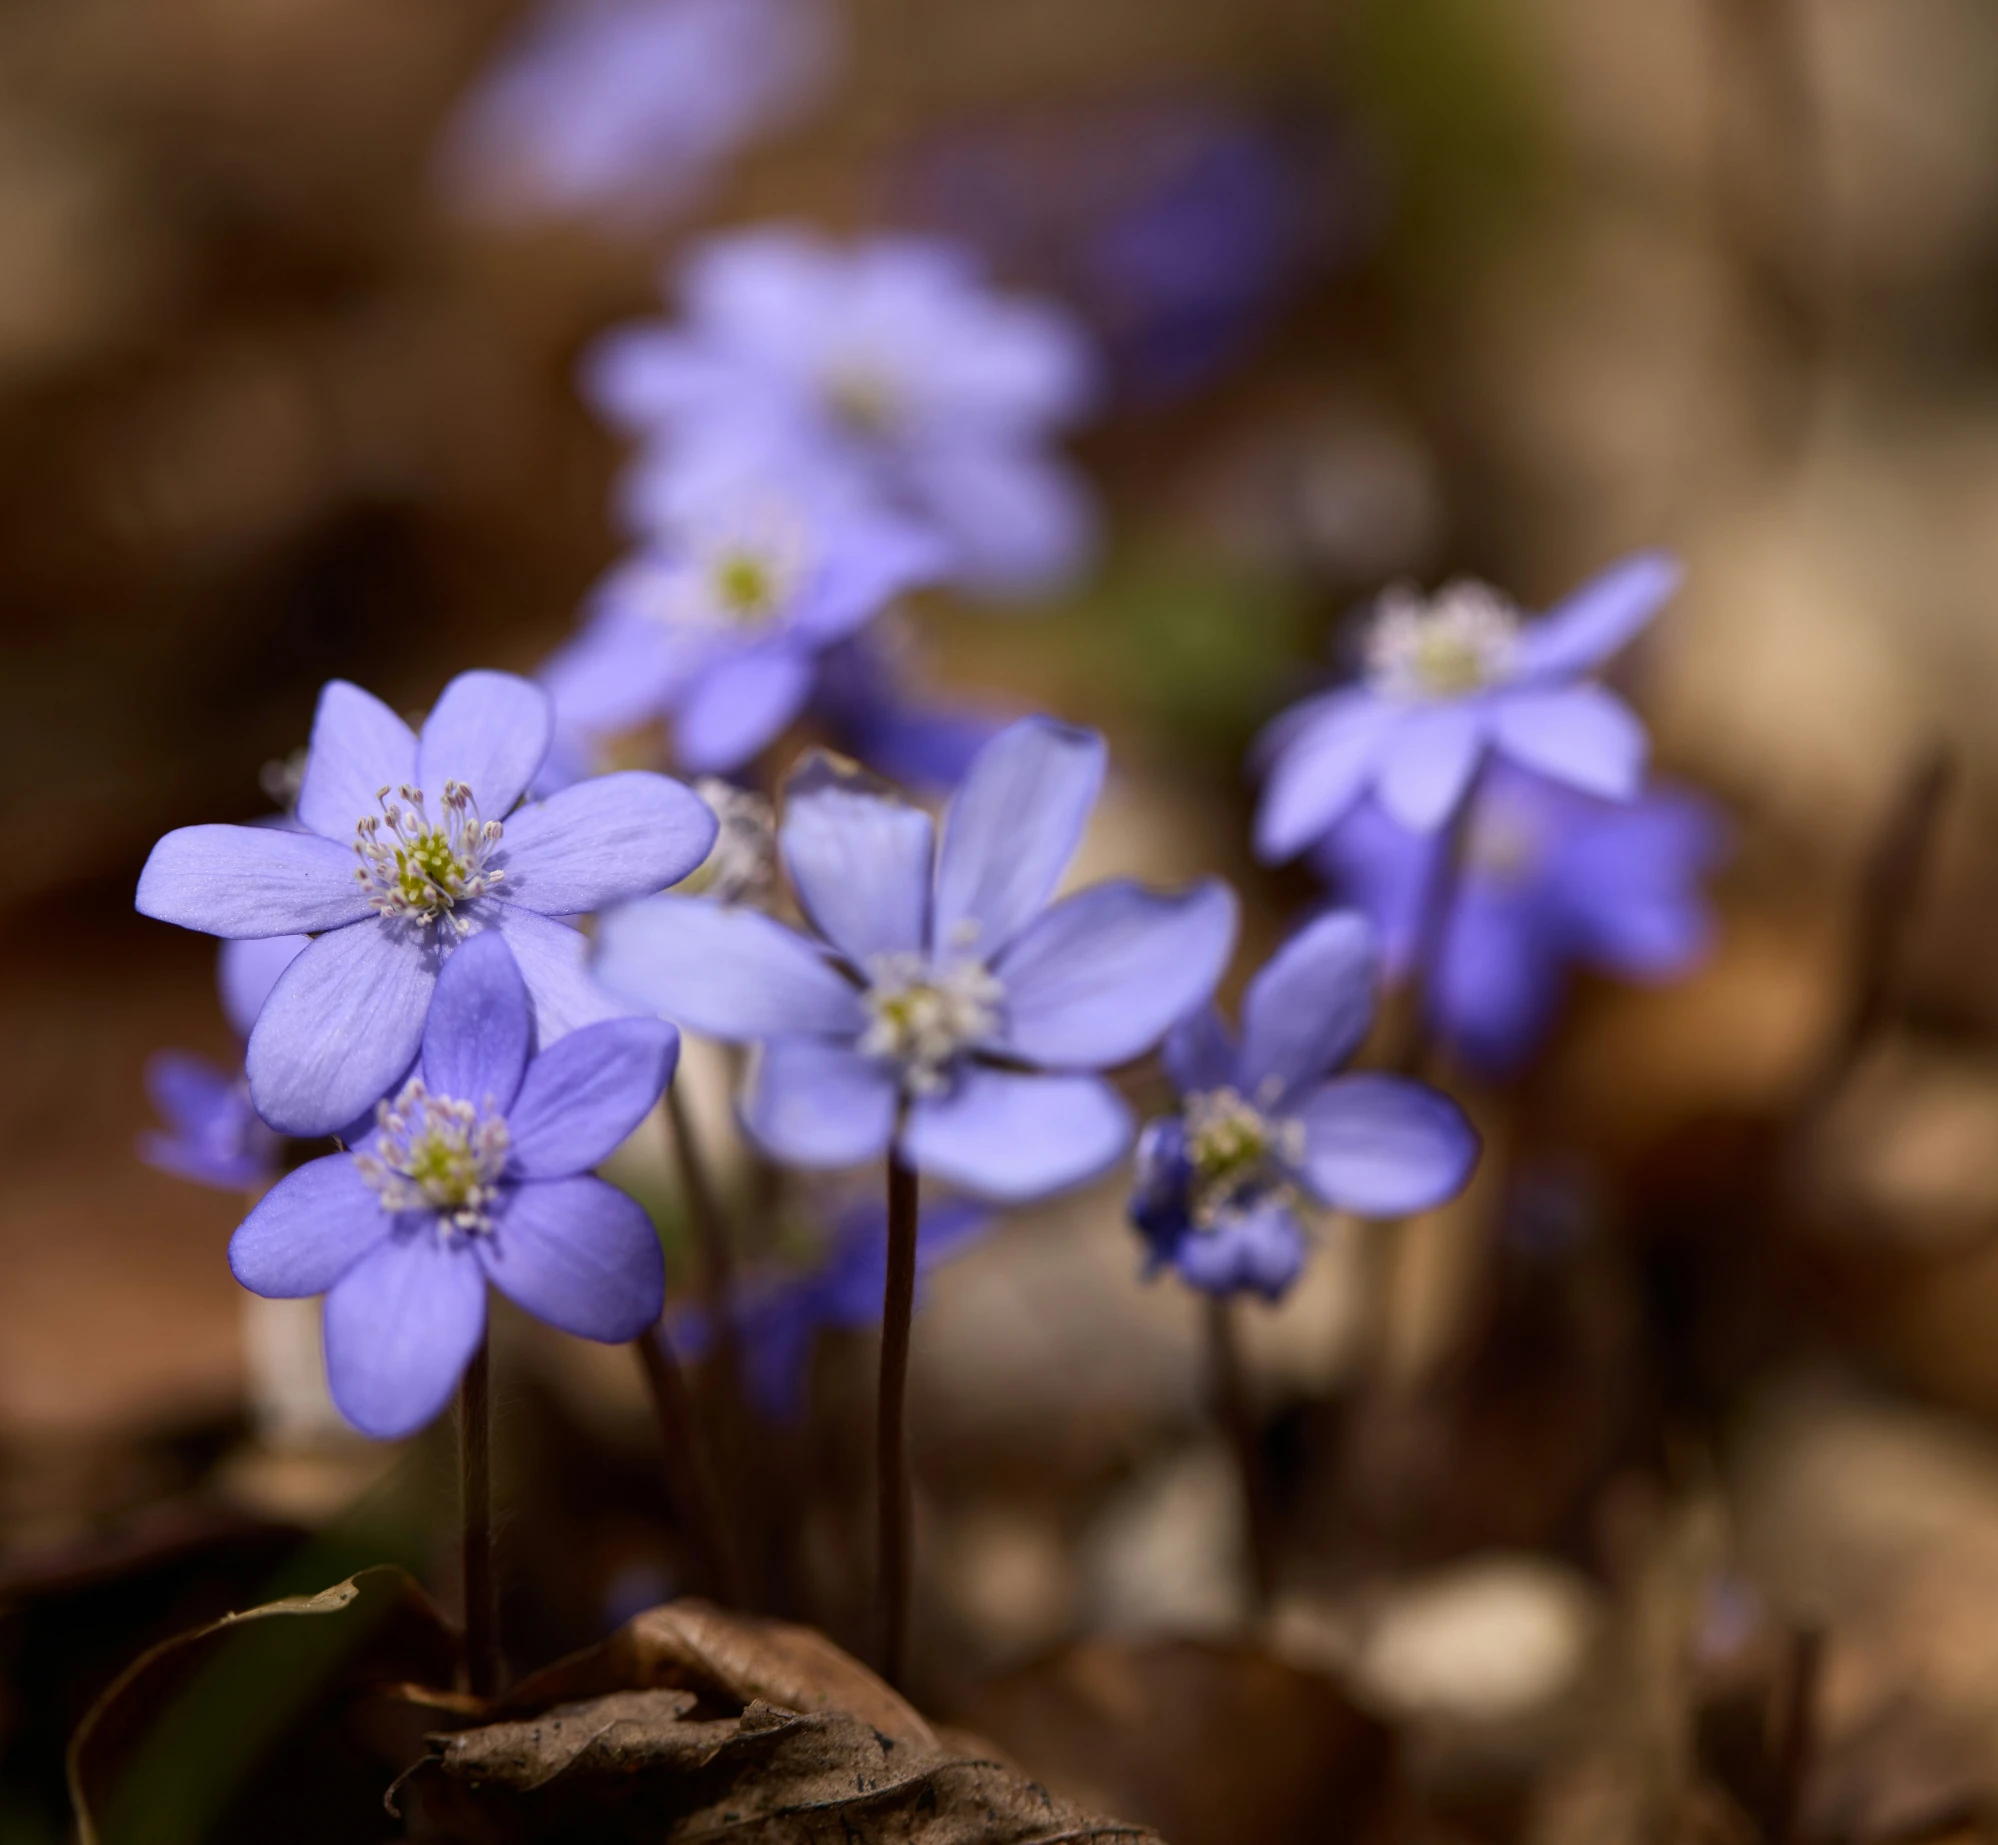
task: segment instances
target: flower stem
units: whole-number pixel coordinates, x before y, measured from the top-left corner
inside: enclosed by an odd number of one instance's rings
[[[890,1684],[899,1684],[902,1675],[908,1622],[910,1510],[905,1421],[906,1386],[916,1271],[919,1202],[917,1174],[891,1143],[887,1165],[888,1242],[877,1410],[877,1487],[878,1559],[876,1591],[882,1673]]]
[[[461,1380],[459,1396],[464,1612],[464,1648],[467,1689],[480,1698],[497,1697],[501,1684],[497,1594],[494,1560],[491,1464],[490,1358],[488,1341],[483,1337]]]
[[[741,1376],[739,1332],[733,1311],[733,1263],[728,1226],[677,1077],[666,1089],[665,1096],[676,1161],[698,1255],[703,1312],[732,1392]]]
[[[707,1450],[701,1436],[693,1397],[661,1322],[634,1342],[662,1438],[670,1490],[697,1558],[704,1588],[727,1605],[743,1609],[747,1604],[738,1556],[726,1533],[721,1497]]]
[[[1273,1511],[1258,1430],[1235,1324],[1235,1302],[1217,1294],[1207,1299],[1207,1331],[1216,1410],[1233,1451],[1241,1489],[1255,1613],[1259,1619],[1268,1613],[1275,1585],[1276,1548]]]
[[[1437,1024],[1439,991],[1454,917],[1462,890],[1477,806],[1482,794],[1483,776],[1478,773],[1466,789],[1425,876],[1415,938],[1411,947],[1409,1003],[1400,1044],[1387,1063],[1396,1074],[1419,1075],[1432,1057]]]

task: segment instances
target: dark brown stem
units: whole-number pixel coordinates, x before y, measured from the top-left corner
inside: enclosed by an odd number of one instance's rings
[[[667,1087],[665,1098],[677,1166],[696,1246],[703,1311],[731,1391],[741,1377],[739,1334],[733,1311],[733,1260],[728,1225],[677,1080]]]
[[[464,1659],[467,1690],[480,1698],[494,1698],[502,1688],[492,1510],[490,1366],[489,1344],[483,1337],[461,1380],[459,1398],[462,1522],[462,1569],[464,1600]]]
[[[1240,1480],[1256,1615],[1260,1618],[1268,1613],[1275,1586],[1276,1544],[1273,1513],[1256,1415],[1251,1398],[1234,1320],[1234,1303],[1226,1297],[1210,1296],[1207,1302],[1207,1330],[1217,1415],[1230,1442]]]
[[[661,1323],[633,1342],[652,1402],[664,1449],[670,1491],[697,1559],[704,1589],[729,1606],[747,1607],[738,1555],[728,1538],[720,1493],[701,1433],[691,1392]]]
[[[877,1410],[877,1493],[878,1555],[876,1593],[882,1674],[891,1685],[899,1685],[903,1670],[909,1603],[910,1498],[906,1447],[905,1402],[917,1259],[919,1199],[917,1174],[891,1143],[887,1165],[888,1242]]]
[[[1768,1833],[1772,1845],[1794,1845],[1800,1835],[1807,1784],[1815,1753],[1817,1712],[1825,1658],[1825,1636],[1821,1629],[1807,1625],[1793,1631],[1772,1749],[1775,1771]]]

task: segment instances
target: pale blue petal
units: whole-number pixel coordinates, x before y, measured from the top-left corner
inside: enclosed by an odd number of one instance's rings
[[[886,1150],[894,1124],[897,1091],[893,1071],[845,1046],[807,1038],[775,1039],[761,1046],[741,1105],[745,1127],[768,1154],[784,1163],[813,1169],[851,1165],[876,1158]]]
[[[540,669],[539,678],[553,702],[558,732],[596,737],[634,728],[664,716],[674,692],[684,683],[688,661],[685,648],[673,646],[662,624],[648,617],[607,611],[592,620],[575,639],[552,656]]]
[[[1518,655],[1521,680],[1543,683],[1588,672],[1603,663],[1643,629],[1680,586],[1685,571],[1677,559],[1665,553],[1649,551],[1619,561],[1571,595],[1524,633]]]
[[[218,955],[218,983],[223,1011],[240,1038],[247,1039],[277,979],[312,939],[301,933],[266,937],[225,940]]]
[[[279,978],[249,1040],[246,1063],[253,1101],[266,1121],[283,1132],[304,1137],[336,1133],[396,1086],[415,1060],[441,957],[433,944],[398,925],[372,922],[319,937]]]
[[[598,982],[590,970],[590,941],[574,928],[512,903],[479,904],[474,919],[500,934],[512,950],[526,984],[534,1015],[536,1045],[546,1047],[577,1028],[607,1019],[629,1016],[634,1008]]]
[[[671,1024],[649,1019],[617,1019],[585,1027],[566,1036],[532,1061],[508,1114],[513,1168],[529,1179],[551,1179],[584,1172],[599,1164],[624,1142],[657,1103],[678,1062],[679,1034]]]
[[[468,785],[485,819],[503,819],[530,784],[548,750],[552,732],[552,704],[545,689],[513,674],[476,670],[459,674],[446,686],[424,724],[418,751],[418,782],[434,815],[440,815],[445,782],[454,780]]]
[[[1291,1113],[1304,1126],[1306,1146],[1299,1175],[1323,1203],[1368,1217],[1391,1217],[1432,1208],[1454,1196],[1468,1181],[1480,1149],[1477,1135],[1456,1105],[1437,1091],[1407,1079],[1369,1073],[1339,1077],[1297,1099]]]
[[[903,479],[904,488],[953,545],[954,575],[973,589],[1003,599],[1036,599],[1062,588],[1086,566],[1098,540],[1094,503],[1079,473],[1045,452],[1008,441],[955,440],[923,446],[908,459]]]
[[[713,846],[718,826],[712,810],[685,786],[663,775],[629,770],[592,778],[523,808],[506,821],[501,864],[507,873],[500,892],[508,903],[548,916],[582,915],[610,903],[660,892],[699,866]]]
[[[1374,1015],[1379,946],[1370,924],[1356,912],[1334,912],[1321,917],[1297,932],[1250,982],[1243,1003],[1242,1085],[1249,1095],[1274,1099],[1344,1064],[1364,1038]]]
[[[1010,724],[979,752],[949,808],[939,856],[933,931],[939,950],[965,949],[991,960],[1046,903],[1079,845],[1102,784],[1108,752],[1100,735],[1036,715]]]
[[[346,681],[334,680],[322,689],[312,729],[306,766],[296,806],[297,819],[316,833],[345,845],[353,840],[359,819],[380,813],[379,792],[414,782],[417,770],[417,742],[407,723],[379,699]]]
[[[729,654],[693,678],[676,703],[673,728],[674,754],[679,765],[691,773],[727,773],[740,767],[779,736],[803,706],[810,692],[813,668],[810,655],[795,648],[771,643]]]
[[[380,1244],[342,1276],[327,1296],[324,1317],[325,1356],[330,1393],[342,1414],[364,1433],[379,1439],[399,1439],[428,1424],[446,1408],[463,1372],[482,1340],[486,1325],[485,1273],[462,1239],[445,1242],[431,1220],[403,1218]]]
[[[1372,778],[1401,716],[1397,709],[1379,701],[1357,696],[1314,701],[1311,721],[1290,726],[1280,717],[1272,728],[1285,727],[1284,739],[1272,752],[1272,764],[1255,822],[1255,850],[1266,863],[1289,859],[1324,834],[1348,811]]]
[[[436,982],[423,1033],[422,1062],[425,1084],[432,1093],[506,1113],[517,1094],[532,1046],[532,1015],[524,980],[509,948],[499,934],[487,932],[461,944],[449,956]]]
[[[1210,997],[1233,949],[1238,909],[1231,889],[1210,879],[1177,896],[1152,892],[1124,879],[1091,887],[1059,903],[1029,924],[993,966],[1007,993],[1003,1042],[1029,1061],[1053,1067],[1101,1068],[1127,1061],[1155,1044],[1172,1025]]]
[[[1383,747],[1377,793],[1383,808],[1401,824],[1423,834],[1434,831],[1449,821],[1468,792],[1488,739],[1493,713],[1475,699],[1407,711]]]
[[[242,1286],[266,1298],[302,1298],[327,1292],[357,1261],[390,1233],[393,1220],[360,1175],[352,1155],[343,1152],[312,1161],[280,1179],[235,1231],[229,1246],[229,1268]]]
[[[1618,698],[1600,685],[1586,683],[1563,688],[1513,694],[1496,703],[1494,736],[1499,750],[1516,763],[1588,793],[1614,800],[1630,800],[1640,788],[1648,746],[1641,723]]]
[[[1177,1239],[1168,1258],[1186,1284],[1217,1296],[1251,1291],[1272,1302],[1285,1295],[1303,1268],[1308,1248],[1304,1228],[1294,1212],[1277,1200],[1266,1200],[1207,1230],[1188,1229]]]
[[[852,633],[907,591],[940,578],[948,571],[948,549],[930,528],[885,516],[847,515],[837,520],[837,540],[790,622],[794,631],[821,647]]]
[[[524,1183],[510,1193],[496,1214],[491,1234],[475,1238],[473,1245],[487,1278],[514,1302],[543,1321],[573,1335],[610,1343],[633,1340],[655,1325],[664,1303],[664,1266],[659,1236],[645,1211],[622,1191],[594,1177],[570,1177]]]
[[[1166,1036],[1162,1048],[1166,1070],[1177,1092],[1183,1095],[1206,1092],[1226,1087],[1239,1087],[1238,1052],[1233,1038],[1217,1007],[1210,1003],[1195,1008],[1176,1024]]]
[[[933,841],[932,823],[925,812],[844,776],[823,757],[813,757],[786,785],[779,845],[800,902],[813,926],[858,967],[865,968],[871,957],[884,952],[922,950],[927,940]]]
[[[709,1036],[737,1042],[788,1035],[857,1035],[865,1023],[857,994],[809,940],[760,913],[692,898],[661,896],[607,911],[598,928],[597,975],[607,986],[645,1008]]]
[[[942,1179],[995,1202],[1019,1203],[1076,1185],[1111,1168],[1130,1144],[1134,1125],[1129,1109],[1111,1086],[1094,1076],[1038,1076],[972,1067],[947,1096],[916,1100],[901,1138],[904,1155],[927,1176]]]
[[[134,902],[141,915],[231,939],[314,933],[336,929],[371,915],[367,895],[356,877],[359,862],[351,850],[312,834],[261,827],[210,824],[177,829],[156,842],[142,872]]]

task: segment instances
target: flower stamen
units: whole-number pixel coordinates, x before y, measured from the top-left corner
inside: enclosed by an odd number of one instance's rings
[[[1213,1232],[1251,1206],[1276,1198],[1295,1204],[1297,1191],[1289,1175],[1304,1155],[1304,1130],[1298,1121],[1273,1117],[1229,1086],[1187,1096],[1184,1105],[1187,1161],[1191,1169],[1189,1218],[1196,1230]]]
[[[1381,695],[1409,702],[1440,701],[1467,696],[1505,682],[1516,670],[1521,621],[1516,610],[1493,589],[1474,581],[1450,583],[1429,600],[1406,588],[1391,589],[1382,598],[1366,646],[1368,678]]]
[[[432,821],[422,791],[405,784],[393,793],[387,785],[376,792],[382,814],[364,816],[357,822],[354,848],[361,861],[355,877],[369,893],[369,903],[381,916],[431,924],[444,919],[460,937],[470,932],[468,920],[455,913],[460,906],[487,895],[504,880],[505,870],[487,862],[504,835],[501,822],[483,820],[468,785],[452,779],[445,783],[442,818]]]
[[[372,1152],[355,1155],[355,1164],[365,1182],[380,1196],[384,1209],[396,1213],[426,1211],[437,1215],[440,1235],[490,1233],[490,1212],[509,1153],[511,1136],[503,1117],[462,1100],[430,1094],[420,1077],[412,1077],[394,1099],[376,1105],[377,1137]]]
[[[956,1067],[968,1050],[992,1035],[999,1027],[1005,989],[983,962],[966,957],[935,962],[919,952],[901,951],[874,955],[868,965],[870,983],[862,998],[870,1020],[857,1046],[863,1054],[898,1063],[904,1087],[914,1095],[935,1095],[948,1089]]]

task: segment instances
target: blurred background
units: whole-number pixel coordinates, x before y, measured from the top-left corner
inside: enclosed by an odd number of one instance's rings
[[[1725,1769],[1737,1707],[1761,1712],[1825,1635],[1806,1837],[1979,1838],[1998,1779],[1998,978],[1990,951],[1998,636],[1998,11],[1972,0],[1011,0],[846,0],[756,130],[650,164],[663,184],[552,196],[468,168],[467,103],[520,43],[521,8],[478,0],[12,0],[0,21],[0,1544],[0,1840],[64,1837],[61,1742],[92,1694],[151,1640],[291,1580],[391,1554],[431,1573],[445,1451],[287,1439],[247,1392],[241,1299],[222,1258],[239,1202],[140,1164],[146,1058],[166,1044],[231,1058],[209,940],[138,919],[130,895],[147,847],[170,826],[257,814],[335,674],[415,710],[466,665],[533,671],[623,545],[609,508],[623,448],[577,395],[578,358],[607,326],[660,312],[679,250],[719,228],[769,220],[946,234],[1091,327],[1110,384],[1071,448],[1105,508],[1094,566],[1047,605],[997,614],[935,592],[907,613],[937,689],[1104,727],[1117,767],[1085,852],[1090,871],[1231,878],[1252,967],[1318,893],[1248,858],[1250,738],[1337,660],[1352,609],[1389,582],[1480,575],[1539,608],[1632,547],[1681,552],[1688,586],[1619,672],[1670,773],[1711,791],[1732,817],[1714,953],[1676,986],[1577,990],[1556,1041],[1513,1087],[1461,1087],[1492,1151],[1471,1196],[1384,1244],[1330,1224],[1297,1291],[1245,1325],[1256,1418],[1293,1558],[1254,1649],[1236,1486],[1208,1409],[1198,1306],[1170,1277],[1146,1285],[1116,1182],[1009,1219],[932,1280],[914,1357],[925,1702],[1061,1785],[1175,1839],[1731,1840],[1759,1769]],[[523,1659],[582,1644],[684,1580],[630,1361],[508,1328],[509,1618]],[[785,1606],[860,1643],[848,1488],[864,1478],[868,1338],[829,1339],[787,1473],[808,1504]],[[1898,925],[1889,1002],[1853,1058],[1838,1051],[1869,977],[1868,882],[1940,750],[1953,769],[1929,849],[1873,910]],[[677,1224],[662,1134],[626,1154],[629,1180]],[[702,1119],[726,1129],[726,1070],[695,1064]]]

